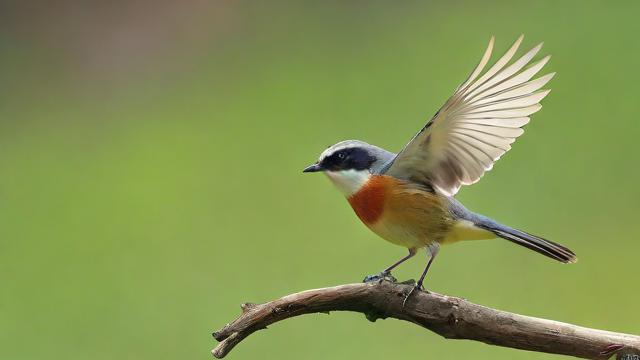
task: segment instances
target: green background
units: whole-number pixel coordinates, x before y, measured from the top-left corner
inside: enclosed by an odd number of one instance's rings
[[[638,94],[640,50],[637,2],[540,1],[528,2],[231,2],[60,2],[55,5],[2,2],[0,56],[0,359],[208,359],[216,343],[209,334],[237,316],[243,301],[261,302],[300,290],[360,281],[364,275],[376,272],[406,253],[404,249],[385,243],[360,224],[343,198],[323,176],[300,173],[325,147],[343,139],[357,138],[397,151],[430,117],[474,67],[492,34],[500,54],[523,32],[525,49],[545,40],[542,54],[554,54],[546,70],[559,72],[549,86],[554,89],[512,150],[476,185],[462,189],[458,198],[470,208],[505,223],[559,241],[577,252],[580,262],[566,266],[500,240],[472,242],[444,247],[427,280],[428,288],[491,307],[615,331],[640,333],[638,271],[639,238]],[[360,313],[336,313],[291,319],[250,337],[230,354],[229,359],[450,359],[551,359],[555,356],[494,347],[475,342],[445,340],[412,324],[391,320],[368,323]],[[401,279],[417,277],[425,262],[420,255],[394,273]]]

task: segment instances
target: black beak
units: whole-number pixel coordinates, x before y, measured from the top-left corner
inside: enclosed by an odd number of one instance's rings
[[[323,171],[323,168],[317,163],[316,163],[309,166],[304,169],[303,170],[304,173],[312,172],[316,172]]]

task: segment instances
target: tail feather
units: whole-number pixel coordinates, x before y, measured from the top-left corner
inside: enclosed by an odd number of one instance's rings
[[[545,239],[516,229],[506,228],[508,229],[487,229],[502,238],[532,250],[563,263],[574,263],[578,261],[575,253],[566,247],[557,243]]]
[[[577,257],[575,253],[566,247],[557,243],[501,224],[484,216],[471,212],[455,199],[451,199],[451,207],[452,211],[457,217],[471,222],[477,227],[488,231],[499,237],[532,250],[563,263],[573,263],[577,262]]]

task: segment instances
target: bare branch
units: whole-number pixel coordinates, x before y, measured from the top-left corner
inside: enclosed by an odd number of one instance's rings
[[[364,313],[369,320],[392,318],[408,321],[433,331],[446,338],[475,340],[494,345],[540,352],[569,355],[589,359],[607,359],[616,354],[640,354],[640,336],[597,330],[564,323],[506,312],[474,304],[463,299],[434,293],[416,292],[411,296],[403,308],[402,304],[405,296],[411,289],[411,285],[383,281],[379,283],[350,284],[295,293],[264,304],[243,304],[241,316],[212,335],[221,343],[211,352],[217,358],[223,358],[240,342],[252,333],[278,321],[308,313],[326,313],[332,311],[352,311]]]

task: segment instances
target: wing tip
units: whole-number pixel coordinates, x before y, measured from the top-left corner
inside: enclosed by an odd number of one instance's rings
[[[524,34],[520,34],[520,35],[516,40],[512,46],[513,47],[518,48],[520,46],[524,39]]]
[[[490,38],[490,39],[485,50],[485,53],[483,54],[483,58],[489,58],[491,55],[492,54],[495,43],[495,37],[493,34]]]

